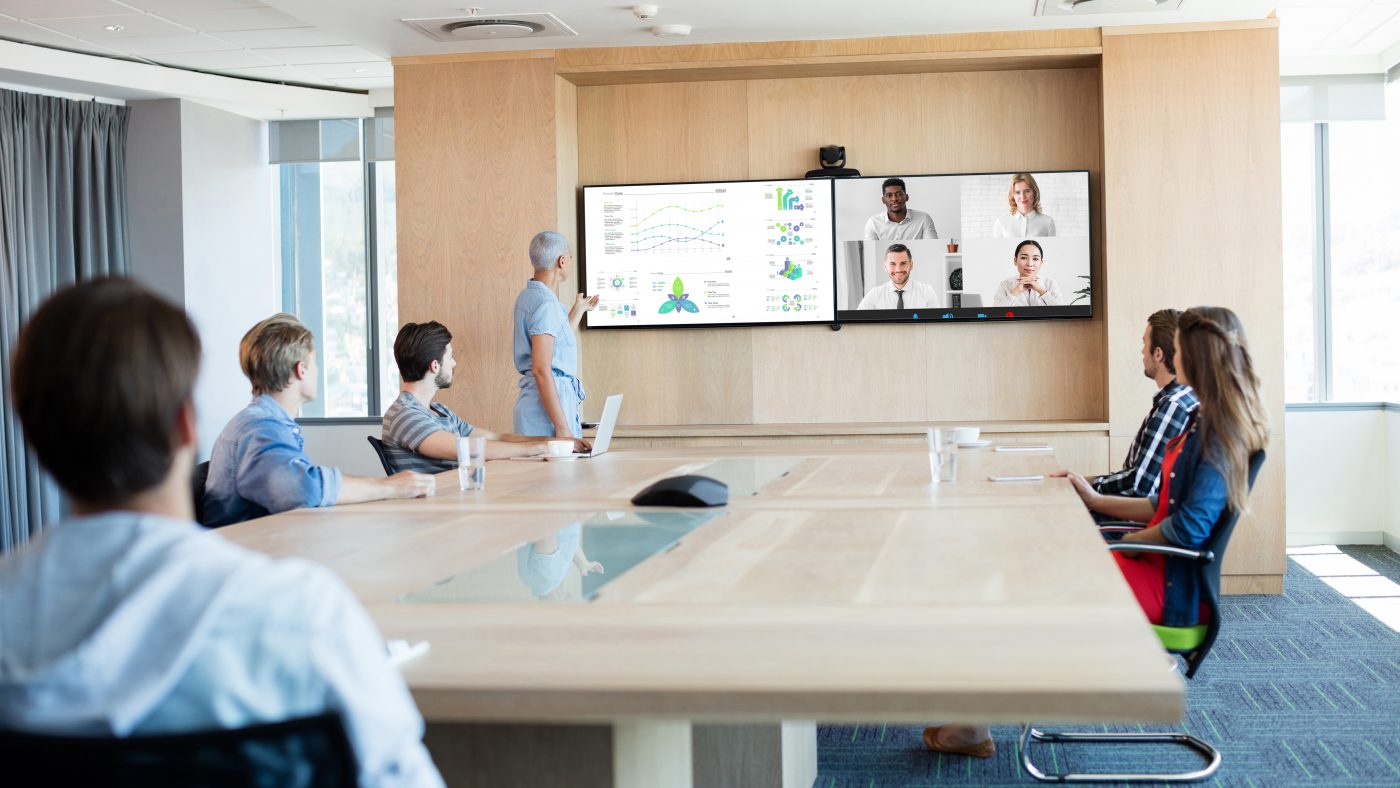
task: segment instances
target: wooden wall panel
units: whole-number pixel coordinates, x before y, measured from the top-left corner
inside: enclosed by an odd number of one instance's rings
[[[800,176],[813,166],[817,147],[834,141],[845,145],[854,165],[873,173],[974,172],[1032,166],[1042,169],[1089,168],[1094,189],[1101,183],[1100,90],[1097,69],[1045,70],[582,87],[579,91],[580,181],[585,184]],[[585,332],[585,381],[590,391],[619,390],[630,395],[622,421],[631,424],[778,423],[958,419],[1105,419],[1104,322],[1097,320],[985,326],[846,326],[839,334],[821,326],[679,331]]]
[[[742,82],[699,82],[680,85],[641,85],[579,88],[579,177],[582,185],[594,184],[743,179],[750,177],[747,153],[747,85]],[[581,344],[587,360],[583,378],[591,397],[583,411],[591,417],[600,413],[605,393],[622,392],[627,398],[621,421],[631,424],[749,423],[752,419],[754,383],[750,368],[752,345],[749,329],[698,329],[669,331],[582,331]]]
[[[555,77],[553,59],[535,59],[400,65],[395,70],[397,132],[399,303],[401,321],[441,320],[454,334],[453,350],[458,362],[455,385],[439,396],[466,419],[496,431],[509,431],[517,388],[511,348],[512,302],[530,274],[527,245],[534,232],[556,227],[559,205],[556,195]]]
[[[750,167],[754,177],[793,177],[812,167],[815,149],[834,141],[846,146],[850,163],[870,174],[996,171],[1027,167],[1042,169],[1088,168],[1095,183],[1100,179],[1099,83],[1096,69],[879,76],[755,81],[750,83]],[[806,352],[790,353],[794,342],[783,328],[754,330],[755,378],[776,381],[755,391],[756,422],[970,419],[1095,419],[1104,417],[1103,324],[1098,320],[986,326],[919,326],[847,325],[838,334],[804,334],[799,342]],[[838,387],[830,385],[830,370],[850,370]]]
[[[1281,268],[1280,152],[1277,29],[1249,29],[1211,32],[1105,36],[1103,57],[1104,137],[1106,184],[1108,351],[1111,436],[1131,436],[1148,404],[1137,355],[1146,314],[1165,306],[1222,305],[1235,309],[1245,323],[1274,427],[1269,460],[1251,500],[1252,513],[1237,529],[1226,563],[1226,572],[1244,575],[1281,574],[1284,568],[1283,318]]]

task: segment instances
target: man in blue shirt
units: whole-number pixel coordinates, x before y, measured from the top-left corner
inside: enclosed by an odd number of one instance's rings
[[[254,400],[223,429],[212,451],[203,505],[205,525],[216,527],[297,508],[320,507],[384,499],[424,497],[434,494],[434,477],[406,471],[384,478],[346,476],[337,468],[314,465],[305,453],[303,436],[294,418],[303,404],[316,399],[318,380],[313,337],[309,329],[291,315],[282,312],[255,325],[240,342],[240,365],[252,384]]]
[[[326,569],[298,559],[275,560],[231,544],[195,525],[190,484],[197,444],[192,396],[201,354],[199,340],[185,313],[126,279],[101,279],[61,290],[35,312],[16,344],[12,367],[15,410],[37,458],[69,497],[72,514],[0,562],[0,728],[59,734],[124,737],[244,727],[331,712],[339,713],[355,753],[359,785],[437,788],[442,782],[422,743],[423,722],[401,677],[387,659],[384,642],[349,590]],[[81,451],[73,449],[74,434],[84,436]]]
[[[529,252],[534,274],[515,301],[513,339],[515,365],[521,376],[518,383],[520,390],[514,410],[514,432],[522,435],[582,438],[579,408],[586,394],[579,378],[577,341],[574,331],[585,312],[596,308],[599,298],[578,293],[572,308],[567,312],[553,290],[569,276],[574,261],[567,240],[558,232],[546,231],[537,234],[531,241]]]

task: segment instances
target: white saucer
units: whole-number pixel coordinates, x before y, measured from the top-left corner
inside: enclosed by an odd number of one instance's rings
[[[541,457],[547,461],[573,461],[579,458],[574,454],[560,456],[545,454]]]
[[[990,440],[977,440],[975,441],[969,441],[959,442],[957,445],[962,448],[983,448],[991,445],[992,441]]]

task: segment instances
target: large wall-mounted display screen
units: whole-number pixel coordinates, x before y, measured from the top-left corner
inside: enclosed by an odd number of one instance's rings
[[[902,175],[835,180],[838,322],[1009,320],[1092,316],[1089,177],[1085,171],[918,176]]]
[[[585,317],[589,328],[656,327],[830,323],[835,319],[836,295],[833,236],[834,216],[831,180],[819,179],[584,187],[583,222],[584,250],[582,291],[599,297],[599,306]]]

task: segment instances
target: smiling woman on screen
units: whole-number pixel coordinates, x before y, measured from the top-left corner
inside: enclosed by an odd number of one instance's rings
[[[992,230],[992,238],[1002,238],[1052,237],[1056,235],[1055,220],[1041,212],[1041,194],[1033,175],[1026,173],[1019,173],[1013,176],[1008,192],[1009,213],[996,218]]]

